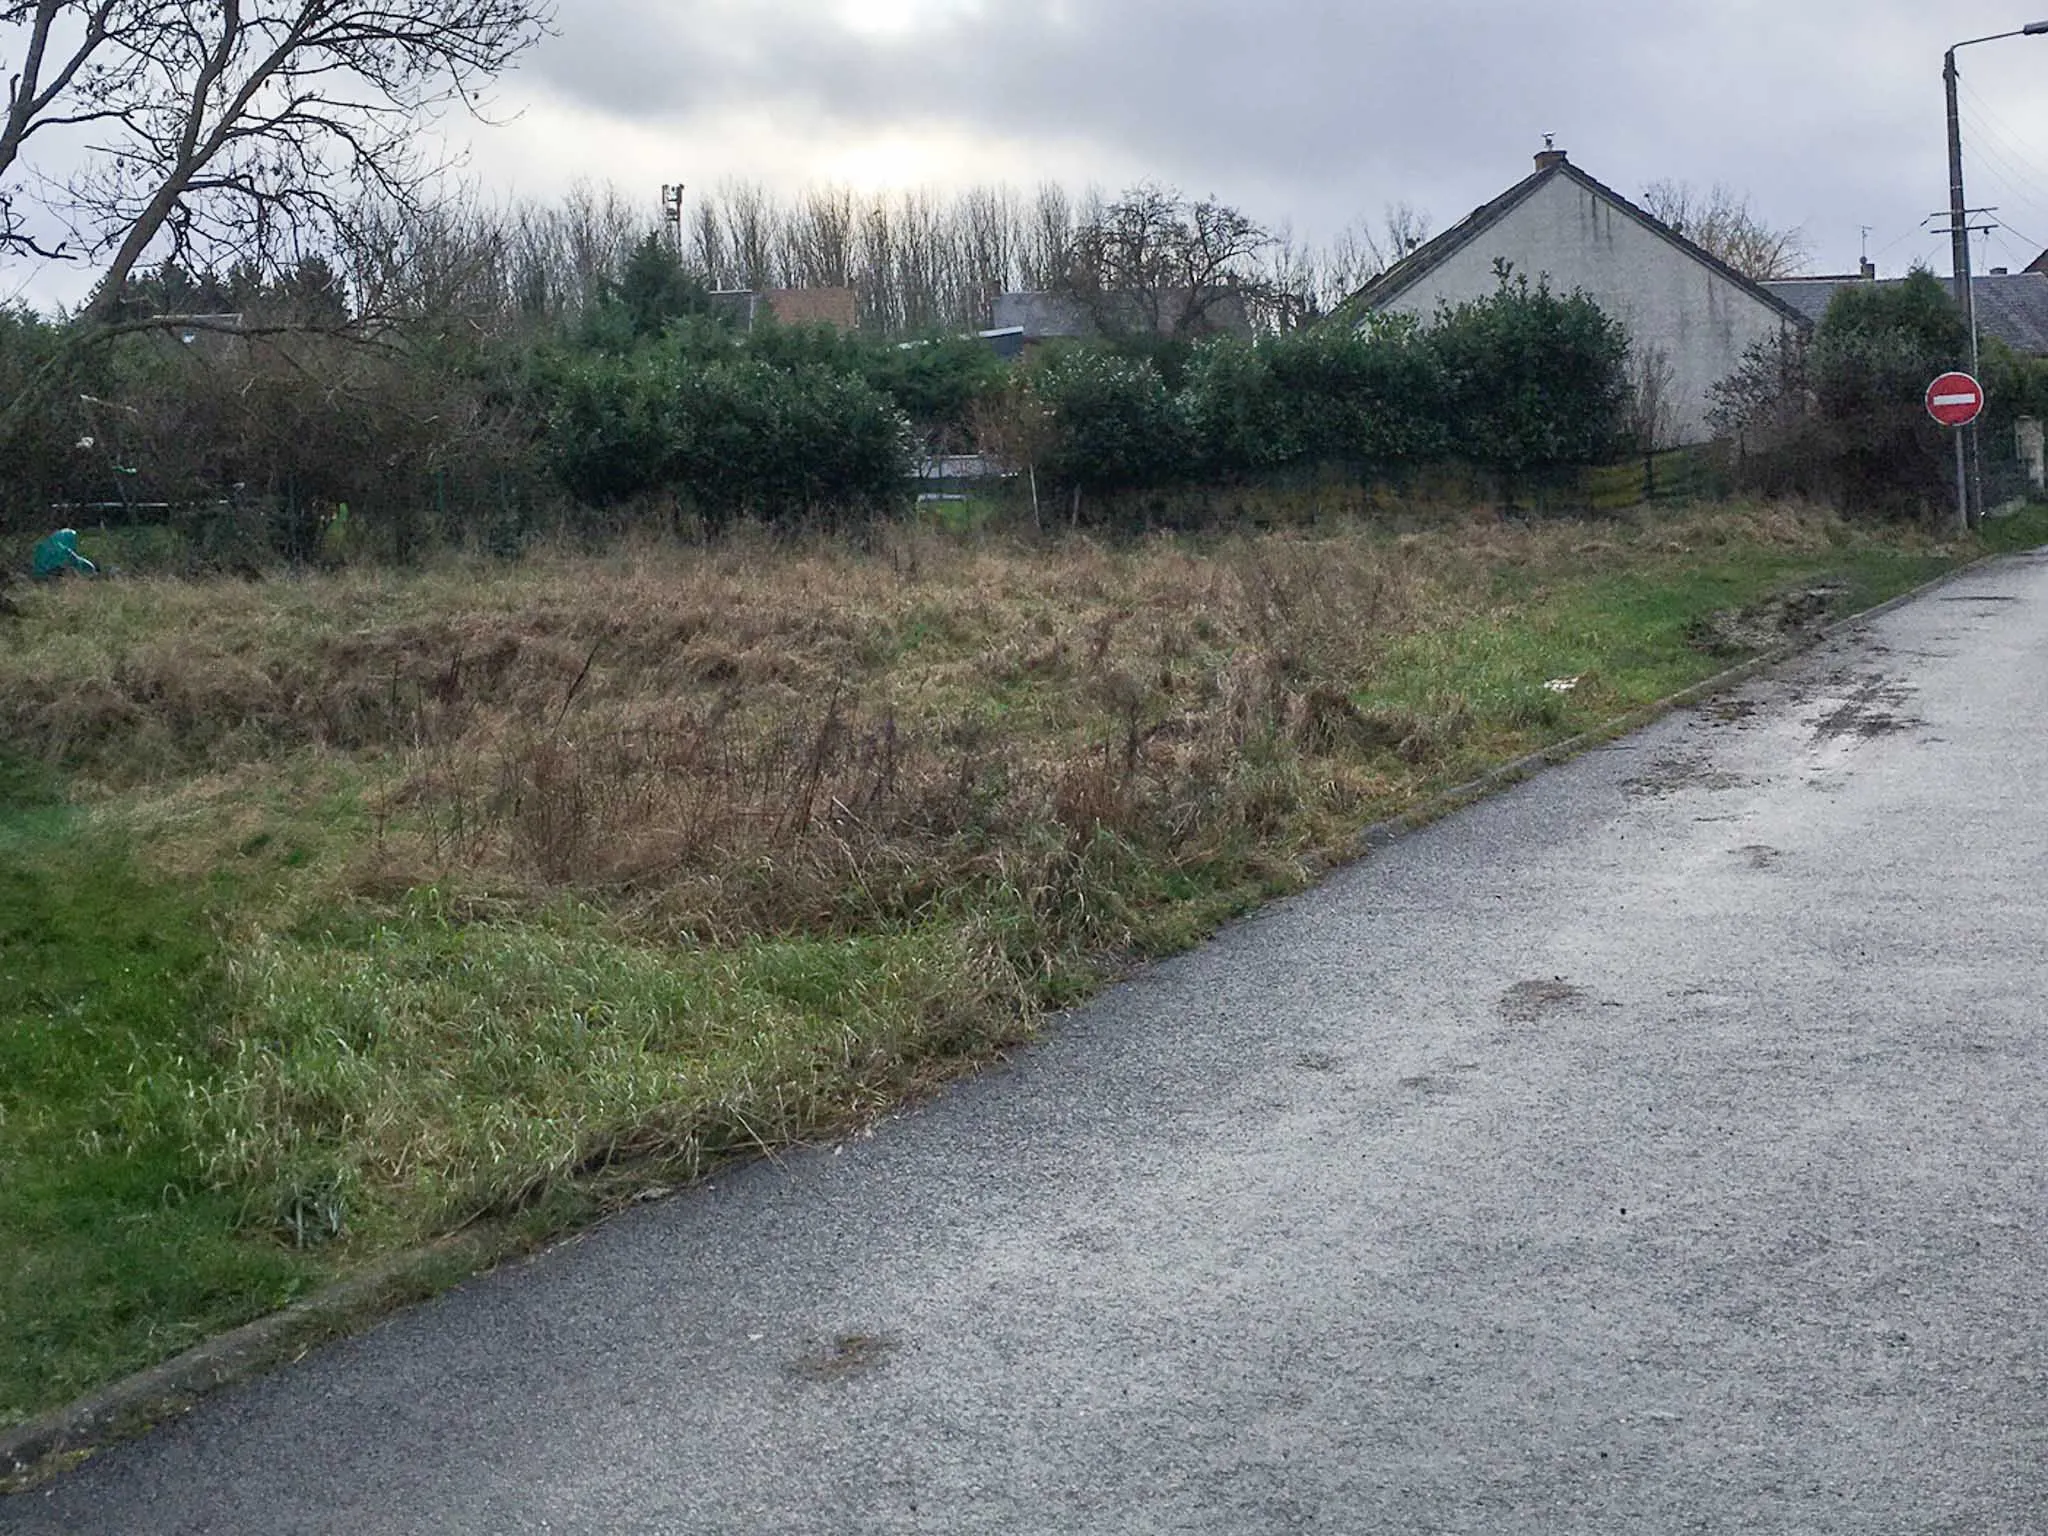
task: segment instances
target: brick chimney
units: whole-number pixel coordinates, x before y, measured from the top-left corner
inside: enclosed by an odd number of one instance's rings
[[[1546,135],[1546,147],[1534,156],[1535,169],[1540,172],[1549,170],[1567,163],[1568,157],[1566,151],[1555,148],[1550,138]]]

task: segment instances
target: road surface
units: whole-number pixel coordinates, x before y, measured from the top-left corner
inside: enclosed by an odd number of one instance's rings
[[[42,1491],[0,1502],[0,1531],[84,1533],[1028,1533],[2043,1533],[2048,1519],[2048,562],[2030,556],[1978,571],[1761,680],[1416,834],[1061,1021],[1040,1048],[860,1141],[730,1173],[236,1390]]]

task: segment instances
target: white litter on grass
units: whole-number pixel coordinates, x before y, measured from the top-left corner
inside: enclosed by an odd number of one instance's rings
[[[1582,675],[1565,678],[1557,678],[1546,681],[1544,687],[1549,691],[1562,694],[1574,691],[1582,679]]]

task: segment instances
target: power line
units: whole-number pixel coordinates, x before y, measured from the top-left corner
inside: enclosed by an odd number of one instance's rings
[[[2048,206],[2031,189],[2041,180],[2038,172],[2028,169],[2028,163],[2039,164],[2044,158],[2030,145],[2019,142],[2008,129],[2008,125],[1980,96],[1966,90],[1959,99],[1959,113],[1972,129],[1971,157],[1991,166],[1992,178],[2011,194],[2011,198],[2048,222]]]

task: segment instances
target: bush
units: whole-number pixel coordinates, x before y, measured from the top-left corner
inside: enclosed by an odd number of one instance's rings
[[[1533,285],[1501,264],[1497,292],[1483,299],[1441,308],[1423,340],[1442,371],[1444,411],[1456,455],[1513,480],[1573,466],[1608,462],[1625,447],[1630,399],[1627,332],[1582,292],[1559,297],[1543,282]]]
[[[1736,437],[1743,458],[1738,473],[1745,484],[1771,492],[1797,491],[1826,497],[1847,513],[1889,515],[1947,508],[1953,441],[1925,412],[1927,383],[1968,355],[1968,334],[1960,312],[1943,285],[1923,269],[1899,284],[1842,286],[1808,343],[1787,334],[1754,344],[1739,371],[1716,388],[1716,424]]]
[[[1291,408],[1299,454],[1306,460],[1382,468],[1402,462],[1439,460],[1449,455],[1453,434],[1447,415],[1446,378],[1441,360],[1412,319],[1399,316],[1373,316],[1364,329],[1331,326],[1278,338],[1268,348],[1274,383]]]
[[[1223,337],[1205,342],[1196,347],[1181,400],[1195,466],[1207,479],[1234,480],[1291,462],[1301,454],[1298,401],[1283,397],[1271,361],[1276,348]]]
[[[1035,367],[1027,384],[1034,399],[1050,416],[1051,445],[1038,466],[1054,483],[1094,492],[1160,487],[1188,478],[1190,437],[1181,409],[1150,362],[1130,360],[1100,349],[1074,348],[1051,353]]]
[[[784,370],[748,356],[703,364],[678,349],[654,349],[624,359],[589,357],[562,365],[543,384],[548,459],[566,489],[583,501],[605,507],[660,489],[672,492],[716,524],[748,512],[774,518],[882,504],[898,496],[910,471],[907,422],[888,400],[854,377],[813,366]]]

